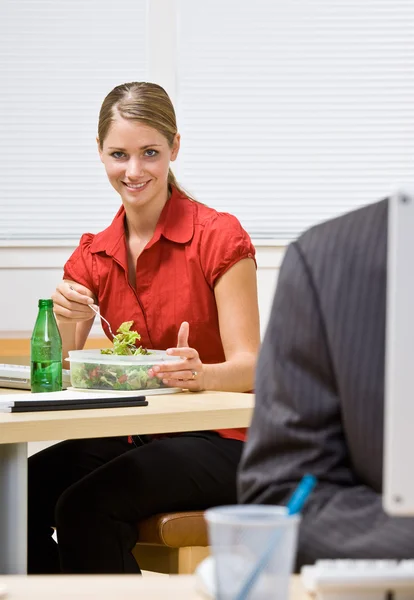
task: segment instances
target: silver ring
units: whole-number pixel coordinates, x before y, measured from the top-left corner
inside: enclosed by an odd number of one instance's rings
[[[192,373],[192,379],[194,380],[197,376],[197,371],[193,370]]]

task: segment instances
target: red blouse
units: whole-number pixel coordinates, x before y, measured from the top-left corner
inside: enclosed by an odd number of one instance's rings
[[[115,331],[123,321],[134,320],[133,328],[140,333],[142,346],[149,348],[164,350],[177,344],[178,329],[183,321],[189,321],[189,345],[197,350],[203,363],[218,363],[226,361],[219,331],[218,315],[214,292],[215,283],[230,267],[240,260],[248,257],[254,259],[255,250],[248,235],[235,217],[227,213],[220,213],[200,203],[191,200],[174,189],[161,214],[153,236],[137,260],[136,271],[136,290],[131,286],[128,279],[128,266],[125,227],[125,212],[122,206],[110,226],[96,235],[87,233],[82,236],[79,245],[67,262],[64,268],[64,278],[72,280],[85,286],[95,294],[100,310]],[[229,429],[218,431],[223,437],[245,440],[245,429]],[[106,324],[102,323],[106,336],[111,339]]]

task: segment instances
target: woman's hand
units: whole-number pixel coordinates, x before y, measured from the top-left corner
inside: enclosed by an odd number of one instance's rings
[[[160,365],[155,365],[149,372],[149,376],[156,376],[162,379],[163,383],[169,387],[178,387],[188,389],[191,391],[202,391],[204,388],[204,375],[203,364],[200,359],[197,351],[188,345],[189,329],[189,322],[183,322],[180,327],[177,342],[177,347],[168,349],[166,354],[181,357],[183,361]]]
[[[91,320],[95,316],[93,312],[89,307],[94,304],[95,298],[92,292],[84,286],[75,282],[67,280],[63,280],[57,287],[55,291],[52,295],[52,299],[54,304],[54,312],[59,323],[74,323]]]

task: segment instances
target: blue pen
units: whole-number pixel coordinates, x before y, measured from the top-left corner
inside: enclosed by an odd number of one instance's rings
[[[239,592],[236,596],[235,600],[246,600],[251,589],[263,569],[266,565],[279,539],[279,532],[277,529],[271,537],[268,545],[251,572],[246,579]],[[300,512],[311,492],[316,484],[317,480],[312,474],[306,474],[301,480],[287,503],[287,513],[291,516]]]
[[[294,491],[287,504],[287,508],[288,514],[292,515],[299,513],[302,509],[306,501],[313,489],[317,482],[316,477],[310,474],[306,474],[301,480],[297,487]]]

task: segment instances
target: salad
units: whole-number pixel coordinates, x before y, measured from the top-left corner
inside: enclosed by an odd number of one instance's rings
[[[137,347],[136,342],[140,340],[140,335],[135,331],[130,331],[134,321],[129,321],[121,324],[113,341],[113,347],[108,349],[69,351],[71,384],[75,388],[103,390],[118,390],[125,391],[144,390],[169,387],[159,378],[149,376],[148,372],[154,364],[182,360],[178,357],[167,355],[165,351],[149,351],[141,346]]]
[[[128,322],[123,322],[117,330],[117,334],[113,340],[113,348],[101,349],[101,354],[130,355],[134,356],[141,355],[149,355],[153,353],[142,347],[142,346],[136,347],[136,341],[141,339],[140,333],[130,330],[133,323],[133,321],[126,321]]]
[[[167,387],[158,377],[149,377],[148,370],[153,366],[153,362],[146,365],[140,364],[135,366],[131,364],[123,365],[119,364],[103,363],[71,362],[71,382],[73,387],[87,389],[121,390],[126,391],[131,390],[153,389]]]

